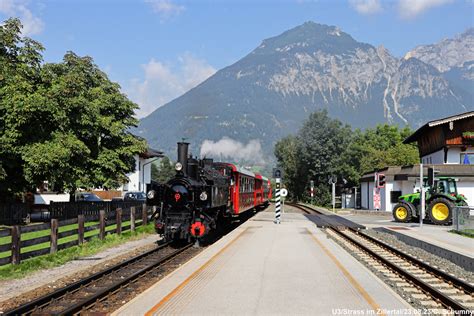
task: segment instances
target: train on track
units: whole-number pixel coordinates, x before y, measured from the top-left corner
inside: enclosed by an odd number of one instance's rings
[[[212,232],[224,231],[234,220],[250,212],[261,210],[268,206],[272,193],[270,180],[259,174],[254,173],[230,163],[216,162],[208,158],[198,159],[188,155],[189,142],[178,142],[178,160],[175,166],[176,175],[166,183],[153,182],[147,186],[147,205],[156,206],[157,211],[155,215],[155,229],[158,234],[162,235],[163,241],[194,240],[198,243]]]

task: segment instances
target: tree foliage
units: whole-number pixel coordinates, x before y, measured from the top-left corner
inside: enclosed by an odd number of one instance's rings
[[[160,163],[154,164],[156,163],[152,163],[151,168],[151,176],[152,180],[157,181],[161,183],[165,183],[175,175],[175,171],[169,158],[165,156],[165,157],[161,158],[159,162]]]
[[[134,155],[145,150],[146,144],[126,131],[131,127],[138,123],[133,115],[137,105],[130,101],[120,91],[119,85],[110,81],[105,74],[94,63],[91,57],[81,57],[69,51],[60,63],[42,63],[42,45],[25,37],[21,37],[21,23],[16,19],[8,19],[0,28],[0,158],[5,176],[2,180],[0,171],[0,192],[12,194],[33,187],[47,180],[56,191],[66,190],[73,191],[77,188],[106,187],[114,187],[127,180],[125,174],[133,170],[134,162]]]
[[[344,125],[338,120],[329,118],[326,111],[319,111],[310,115],[296,136],[291,135],[280,140],[275,147],[275,153],[278,163],[284,169],[285,177],[285,184],[295,198],[305,200],[309,199],[309,183],[312,179],[315,184],[316,195],[315,202],[322,205],[328,204],[330,200],[330,192],[329,177],[333,175],[337,177],[340,184],[344,178],[347,182],[346,186],[358,185],[360,177],[365,173],[388,166],[414,164],[419,162],[418,152],[415,146],[403,144],[403,140],[412,133],[408,127],[400,129],[396,126],[384,125],[379,125],[372,129],[352,131],[349,125]]]

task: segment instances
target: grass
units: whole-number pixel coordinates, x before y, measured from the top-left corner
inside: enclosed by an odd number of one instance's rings
[[[145,235],[154,233],[154,228],[152,222],[146,226],[139,226],[134,233],[128,230],[121,235],[113,234],[107,235],[103,241],[99,240],[98,237],[94,238],[80,246],[75,246],[59,251],[55,254],[46,255],[24,260],[18,265],[9,264],[4,266],[0,266],[0,280],[18,279],[24,277],[33,272],[44,269],[59,266],[67,262],[78,258],[95,254],[101,251],[123,243],[130,240],[142,239]],[[59,244],[77,239],[77,235],[66,237],[60,240]],[[30,248],[36,247],[41,250],[46,244],[49,248],[49,242],[25,248],[31,250]],[[45,235],[43,231],[31,233],[31,234],[37,233],[36,238]],[[65,229],[68,226],[64,226],[64,231],[74,229],[74,228]],[[112,230],[115,225],[111,225],[108,230]],[[47,235],[49,234],[49,230],[47,230]],[[126,225],[125,221],[122,225]],[[95,225],[93,223],[88,225]],[[29,237],[29,239],[36,237]],[[73,225],[67,225],[72,227]],[[93,231],[87,233],[93,233]]]
[[[50,228],[45,230],[37,231],[33,232],[25,233],[21,235],[21,240],[24,241],[34,239],[41,237],[50,235]],[[21,247],[21,253],[37,250],[50,247],[50,241],[38,244],[27,247]],[[69,225],[61,226],[58,228],[58,232],[61,233],[66,231],[73,230],[78,228],[78,224],[71,224]],[[58,245],[65,243],[75,240],[79,237],[77,234],[65,237],[58,240]],[[94,230],[90,231],[84,233],[85,238],[93,236],[99,234],[99,228]],[[10,243],[11,241],[11,235],[6,237],[0,237],[0,245]],[[4,252],[0,252],[0,258],[8,257],[12,254],[9,250]],[[115,224],[106,227],[106,232],[111,231],[117,229]],[[83,225],[86,227],[96,225],[100,222],[87,222]],[[122,222],[122,227],[130,224],[130,220]]]
[[[465,229],[463,230],[458,231],[454,230],[452,230],[449,232],[464,236],[469,238],[473,238],[474,240],[474,229]]]

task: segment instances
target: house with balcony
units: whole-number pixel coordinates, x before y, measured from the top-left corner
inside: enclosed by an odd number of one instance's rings
[[[461,114],[429,122],[421,127],[404,141],[405,144],[416,142],[419,150],[421,162],[425,164],[474,164],[474,111]]]
[[[457,179],[458,193],[465,195],[469,205],[474,206],[474,111],[464,113],[428,122],[403,141],[407,144],[417,142],[421,162],[424,166],[424,172],[426,176],[428,167],[432,167],[438,171],[437,176],[450,177]],[[381,211],[391,212],[393,207],[397,202],[399,196],[415,192],[420,189],[419,177],[420,173],[420,165],[413,165],[409,166],[392,166],[362,175],[360,182],[360,208],[365,209],[374,209],[373,196],[374,196],[375,172],[385,174],[385,186],[379,190],[381,205]]]

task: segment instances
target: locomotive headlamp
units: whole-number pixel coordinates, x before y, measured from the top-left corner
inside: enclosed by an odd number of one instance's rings
[[[149,192],[148,190],[147,197],[149,199],[154,199],[156,192],[154,190],[150,190]]]
[[[175,165],[175,170],[177,171],[181,171],[183,167],[181,163],[179,162],[178,161]]]
[[[200,195],[200,200],[202,201],[206,201],[208,197],[206,192],[204,190]]]

